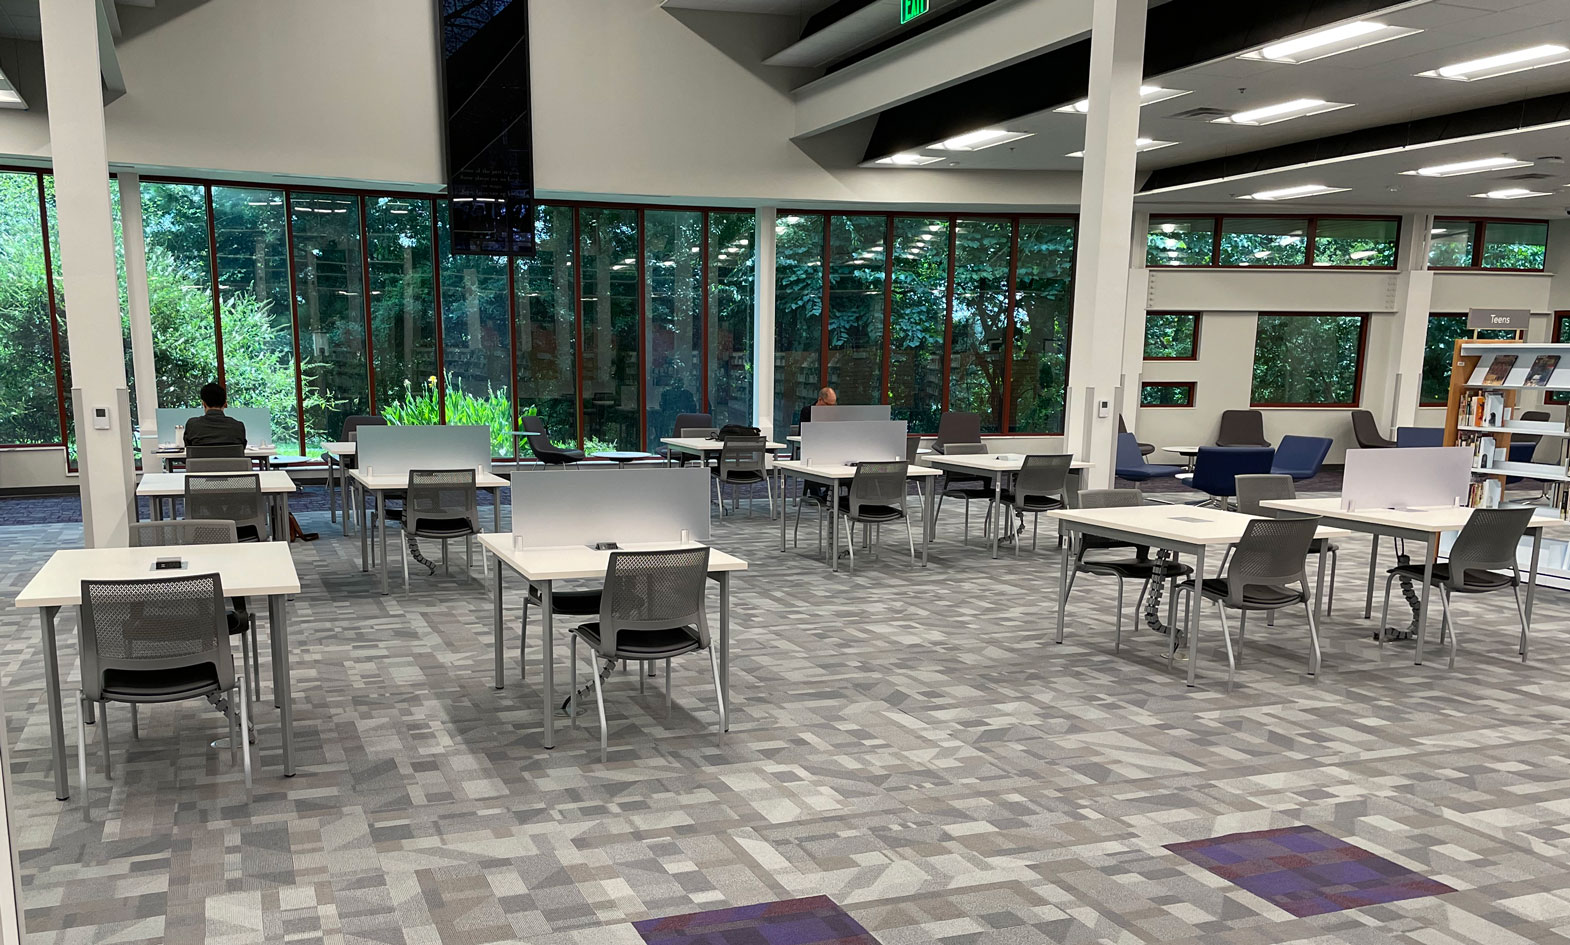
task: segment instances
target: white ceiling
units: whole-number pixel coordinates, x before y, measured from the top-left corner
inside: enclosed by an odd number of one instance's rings
[[[0,0],[0,36],[35,40],[40,39],[39,0]]]
[[[1570,63],[1469,83],[1418,77],[1416,73],[1517,48],[1553,42],[1570,45],[1570,0],[1433,0],[1372,18],[1391,25],[1423,29],[1421,33],[1298,66],[1231,58],[1160,76],[1146,76],[1146,82],[1192,93],[1143,108],[1141,135],[1180,144],[1140,155],[1138,166],[1144,171],[1230,155],[1371,127],[1438,115],[1545,94],[1570,91]],[[1528,171],[1555,172],[1554,190],[1570,180],[1562,165],[1438,180],[1388,179],[1394,171],[1505,152],[1526,160],[1549,153],[1570,156],[1570,130],[1433,150],[1419,157],[1369,158],[1336,165],[1335,181],[1320,171],[1289,172],[1141,199],[1161,203],[1205,202],[1296,183],[1322,183],[1355,189],[1322,200],[1341,206],[1444,202],[1448,206],[1503,205],[1519,212],[1534,205],[1562,207],[1570,191],[1551,200],[1479,201],[1466,196],[1489,188],[1476,186],[1480,180]],[[1033,132],[1035,136],[982,151],[950,156],[926,169],[940,174],[945,167],[977,169],[1076,170],[1083,162],[1065,155],[1083,147],[1085,117],[1045,111],[1007,124],[1008,129]],[[1261,127],[1222,125],[1170,117],[1194,108],[1211,107],[1231,112],[1303,97],[1353,103],[1353,107]]]

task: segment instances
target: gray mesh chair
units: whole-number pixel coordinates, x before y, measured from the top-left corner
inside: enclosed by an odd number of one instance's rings
[[[1000,497],[1003,505],[1009,509],[1011,520],[1015,514],[1033,513],[1032,550],[1036,551],[1036,541],[1039,530],[1039,513],[1059,509],[1064,505],[1062,496],[1073,459],[1072,454],[1050,454],[1046,455],[1026,455],[1010,489],[1002,490]],[[1020,541],[1015,538],[1015,552],[1018,557]]]
[[[1521,580],[1516,557],[1518,547],[1535,511],[1531,506],[1492,509],[1474,509],[1451,547],[1447,562],[1433,564],[1431,585],[1439,590],[1442,609],[1441,642],[1449,641],[1449,667],[1455,668],[1457,625],[1450,606],[1451,593],[1478,594],[1510,589],[1513,593],[1521,629],[1518,651],[1523,662],[1527,660],[1528,630],[1519,588]],[[1420,562],[1389,569],[1379,627],[1386,627],[1392,582],[1400,576],[1422,581],[1424,568]]]
[[[950,453],[950,445],[972,445],[981,443],[981,415],[974,413],[950,411],[941,415],[932,448],[938,453]]]
[[[1231,687],[1246,631],[1246,618],[1250,611],[1274,611],[1301,603],[1304,608],[1308,623],[1310,643],[1308,675],[1317,675],[1321,657],[1320,643],[1305,572],[1305,559],[1320,522],[1318,517],[1295,519],[1255,519],[1249,522],[1231,557],[1224,577],[1201,580],[1196,591],[1216,604],[1229,664],[1228,683]],[[1240,632],[1236,657],[1224,614],[1228,607],[1240,611]],[[1196,592],[1195,580],[1191,578],[1177,588],[1174,598]],[[1188,609],[1179,603],[1178,610],[1186,615]]]
[[[944,497],[965,502],[965,517],[962,544],[968,544],[969,518],[969,505],[971,501],[982,500],[988,503],[988,524],[991,519],[991,504],[993,495],[986,477],[965,473],[945,470],[934,514],[934,523],[940,515]],[[945,455],[980,455],[988,453],[985,444],[978,443],[948,443],[941,452]],[[982,488],[965,488],[969,486],[979,486]]]
[[[715,430],[711,415],[703,413],[680,413],[675,420],[671,436],[676,437],[708,436]],[[674,459],[681,465],[685,465],[694,458],[688,454],[666,446],[662,451],[668,461]]]
[[[188,520],[134,523],[130,525],[130,547],[177,546],[211,544],[230,544],[238,542],[235,522],[220,520]],[[242,656],[249,658],[251,683],[246,693],[254,699],[260,683],[259,653],[256,615],[249,612],[245,597],[231,598],[226,617],[229,634],[241,636]],[[139,736],[136,704],[132,704],[132,738]]]
[[[404,588],[409,586],[409,538],[424,538],[441,541],[444,570],[450,573],[448,555],[450,539],[461,538],[465,540],[466,568],[472,569],[473,537],[483,531],[480,524],[477,499],[477,470],[469,468],[457,470],[410,470],[403,509],[395,513],[402,521],[405,537],[402,543]],[[488,561],[482,553],[482,565],[488,575]]]
[[[864,462],[859,465],[851,481],[848,494],[839,498],[839,514],[845,521],[850,557],[850,573],[855,573],[854,536],[854,523],[862,524],[868,543],[875,551],[879,543],[881,524],[903,520],[906,525],[912,565],[916,563],[912,527],[906,508],[908,468],[905,462]]]
[[[1236,498],[1239,513],[1269,518],[1294,518],[1302,515],[1263,507],[1262,502],[1273,500],[1287,500],[1296,498],[1294,479],[1288,474],[1248,474],[1235,477]],[[1328,539],[1317,538],[1310,545],[1309,554],[1316,556],[1323,554],[1329,558],[1328,589],[1325,602],[1325,612],[1328,617],[1332,613],[1338,550],[1338,546]],[[1325,567],[1322,557],[1319,567]]]
[[[732,437],[724,442],[715,466],[710,468],[720,512],[724,514],[724,486],[731,486],[732,513],[738,506],[738,488],[745,485],[765,484],[772,519],[774,505],[772,482],[767,469],[766,440],[760,437]],[[749,492],[749,518],[753,511],[753,497]]]
[[[664,660],[668,717],[671,703],[671,659],[700,650],[708,650],[719,711],[719,731],[722,738],[726,727],[726,709],[720,685],[717,656],[708,631],[705,598],[710,548],[702,547],[663,551],[611,553],[605,579],[598,620],[577,626],[572,636],[571,691],[577,696],[577,644],[580,637],[594,654],[608,661],[637,661],[641,680],[645,663]],[[608,733],[600,671],[592,671],[600,726],[601,761],[607,760]],[[577,705],[571,705],[572,719],[576,725]]]
[[[112,778],[107,703],[159,704],[235,692],[227,704],[231,757],[243,753],[247,793],[251,787],[250,744],[238,734],[250,730],[245,675],[236,672],[229,643],[221,578],[214,574],[120,581],[83,581],[80,629],[81,686],[77,704],[78,757],[83,805],[88,804],[85,714],[88,702],[98,704],[97,736],[101,746],[105,778]]]
[[[210,474],[188,473],[185,478],[185,519],[193,519],[234,521],[239,541],[262,541],[268,538],[268,512],[266,498],[261,491],[259,474]]]
[[[1117,581],[1118,590],[1115,621],[1115,652],[1120,651],[1125,580],[1141,581],[1141,589],[1136,605],[1136,615],[1140,610],[1155,574],[1156,563],[1150,560],[1148,547],[1102,536],[1080,533],[1075,544],[1074,557],[1075,566],[1069,575],[1067,591],[1071,593],[1077,574],[1114,577]],[[1089,509],[1104,508],[1136,507],[1143,504],[1143,496],[1138,489],[1077,490],[1073,499],[1074,507]],[[1168,600],[1172,599],[1178,578],[1192,574],[1193,567],[1173,562],[1167,564],[1166,579],[1169,583]],[[1129,548],[1136,557],[1114,559],[1086,558],[1087,552]]]
[[[186,455],[187,459],[240,458],[245,458],[246,444],[208,445],[193,445],[186,447]]]
[[[238,457],[189,457],[185,464],[188,472],[195,473],[222,473],[245,472],[251,471],[253,467],[251,460],[243,456]]]

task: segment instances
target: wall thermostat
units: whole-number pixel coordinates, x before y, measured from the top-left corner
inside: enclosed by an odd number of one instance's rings
[[[94,430],[108,430],[111,428],[110,423],[110,416],[108,407],[94,407],[92,421]]]

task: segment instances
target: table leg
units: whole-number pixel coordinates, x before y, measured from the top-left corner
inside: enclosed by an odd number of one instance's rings
[[[1074,555],[1074,543],[1077,537],[1075,532],[1070,531],[1067,536],[1067,545],[1060,554],[1060,569],[1058,591],[1057,624],[1055,643],[1062,644],[1064,640],[1066,612],[1066,596],[1068,592],[1069,561]]]
[[[780,550],[783,554],[787,549],[786,536],[786,516],[782,514],[780,518]],[[787,477],[783,469],[780,473],[780,503],[783,513],[783,509],[785,502],[784,494]]]
[[[503,567],[499,558],[495,577],[494,596],[494,646],[495,650],[494,681],[494,688],[498,690],[504,689],[504,648]]]
[[[1376,533],[1372,537],[1365,605],[1365,619],[1370,619],[1372,614],[1372,601],[1376,578],[1378,553],[1380,542],[1380,535]],[[1384,628],[1380,628],[1380,632],[1384,633]]]
[[[837,480],[830,480],[828,487],[829,520],[831,535],[831,571],[838,572],[838,531],[837,527],[838,511],[838,487]],[[851,540],[854,541],[854,534]]]
[[[335,461],[331,453],[323,452],[322,457],[327,464],[326,492],[329,503],[330,523],[338,523],[337,510],[337,494],[335,490],[334,475]],[[347,535],[346,526],[343,534]]]
[[[279,706],[285,777],[293,777],[295,773],[292,696],[285,595],[270,595],[269,600],[269,634],[272,653],[273,683],[275,703]]]
[[[287,543],[290,539],[290,516],[288,499],[289,493],[280,493],[278,497],[280,524],[279,525],[281,539]]]
[[[1187,623],[1189,664],[1187,674],[1187,686],[1194,687],[1196,683],[1200,631],[1199,622],[1202,611],[1202,597],[1199,590],[1203,585],[1206,547],[1202,545],[1196,545],[1194,555],[1195,590],[1189,597],[1189,610]]]
[[[343,535],[349,536],[351,525],[360,526],[351,520],[350,498],[354,493],[350,479],[347,474],[347,470],[342,464],[340,459],[339,466],[340,487],[343,507]]]
[[[934,506],[932,477],[927,477],[919,482],[923,495],[923,529],[922,566],[926,568],[928,564],[931,533],[929,525],[934,513]]]
[[[1536,582],[1539,572],[1539,561],[1543,528],[1532,529],[1533,540],[1528,579],[1523,607],[1526,625],[1529,633],[1533,612],[1534,593]],[[1525,648],[1523,645],[1523,657]]]
[[[1314,602],[1314,610],[1316,618],[1324,614],[1322,605],[1329,545],[1329,540],[1325,539],[1322,544],[1319,555]]]
[[[387,549],[387,534],[386,493],[379,489],[376,493],[376,507],[378,531],[378,543],[381,560],[381,592],[384,596],[389,593],[389,571]]]
[[[358,529],[361,540],[362,562],[362,572],[369,571],[368,559],[369,539],[367,530],[364,525],[362,514]],[[356,482],[352,489],[352,493],[363,509],[364,497],[363,492]]]
[[[501,502],[500,502],[502,487],[498,486],[492,490],[493,494],[493,533],[500,534],[502,530],[501,523]],[[482,548],[482,555],[485,553]]]
[[[719,646],[718,659],[720,667],[720,686],[723,700],[727,708],[726,715],[726,730],[729,730],[730,709],[729,672],[730,599],[729,573],[721,571],[717,574],[720,598]]]
[[[150,511],[150,517],[153,522],[157,522],[162,521],[163,517],[162,512],[162,496],[153,495],[149,497]]]
[[[542,657],[543,671],[542,694],[543,726],[543,744],[548,749],[554,749],[554,666],[553,583],[549,580],[538,581],[541,598],[542,622]],[[597,660],[591,671],[599,672]],[[572,710],[576,712],[576,704]]]
[[[63,730],[62,697],[55,633],[55,619],[60,607],[41,607],[41,632],[50,741],[57,799],[62,801],[70,798],[69,779]]]
[[[1002,473],[995,473],[992,478],[994,489],[994,499],[990,517],[993,526],[992,541],[992,558],[997,559],[999,555],[999,544],[1000,540],[1002,507],[1001,507]]]
[[[1426,619],[1428,611],[1434,563],[1437,552],[1438,534],[1431,534],[1426,537],[1422,594],[1420,600],[1417,627],[1417,638],[1414,665],[1422,665],[1426,633]],[[1379,629],[1384,633],[1384,628]]]

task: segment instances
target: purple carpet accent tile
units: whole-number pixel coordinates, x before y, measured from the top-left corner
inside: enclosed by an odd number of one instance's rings
[[[1306,825],[1229,835],[1166,845],[1166,849],[1232,882],[1294,916],[1303,917],[1454,892],[1454,888],[1422,876],[1402,866]]]
[[[826,895],[744,906],[638,921],[633,924],[647,945],[878,945],[878,941]]]

